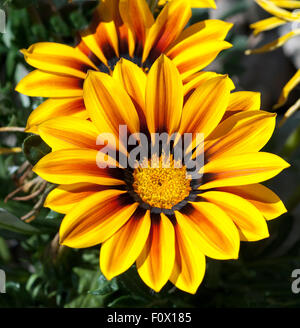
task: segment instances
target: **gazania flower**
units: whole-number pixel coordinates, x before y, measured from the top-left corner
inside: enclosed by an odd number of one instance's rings
[[[81,34],[81,41],[75,48],[62,44],[46,42],[37,43],[22,51],[27,62],[37,69],[26,76],[16,87],[17,91],[29,96],[50,98],[32,112],[27,123],[27,131],[37,133],[36,126],[48,119],[56,117],[69,115],[86,118],[86,113],[83,100],[83,82],[89,70],[111,73],[120,58],[126,58],[140,66],[145,71],[149,70],[154,61],[162,54],[166,54],[174,63],[180,72],[184,81],[189,80],[192,75],[207,66],[223,50],[231,47],[230,43],[223,41],[233,24],[217,20],[205,20],[184,29],[191,16],[191,8],[189,2],[185,0],[173,0],[164,7],[155,20],[145,0],[107,0],[101,2],[97,8],[92,26]]]
[[[60,242],[70,247],[81,248],[93,246],[101,243],[100,266],[105,278],[110,279],[124,272],[136,262],[137,270],[142,280],[157,292],[170,280],[180,289],[190,293],[195,293],[205,274],[205,256],[217,259],[238,259],[240,240],[255,241],[269,236],[266,220],[273,219],[287,211],[277,195],[259,183],[276,175],[290,164],[270,153],[259,152],[271,136],[275,125],[275,114],[259,111],[259,98],[256,93],[239,92],[231,93],[233,83],[225,76],[198,74],[198,86],[184,87],[181,77],[173,61],[162,55],[152,66],[148,74],[132,62],[124,60],[117,63],[113,76],[104,73],[90,71],[84,83],[83,90],[84,101],[90,120],[73,117],[63,117],[50,120],[41,124],[38,129],[41,136],[51,147],[53,151],[38,162],[33,170],[43,178],[59,186],[48,195],[45,206],[65,215],[60,228]],[[124,136],[120,138],[119,126],[127,126],[128,138],[141,132],[145,134],[149,146],[156,142],[150,135],[154,133],[165,133],[170,136],[177,131],[179,135],[201,133],[204,137],[204,163],[199,170],[204,175],[200,178],[194,177],[188,169],[185,159],[171,156],[169,167],[163,167],[164,155],[161,151],[153,157],[150,152],[133,167],[124,165],[124,155],[128,162],[132,152],[124,151]],[[106,160],[116,166],[99,168],[102,164],[99,155],[104,149],[96,144],[99,133],[108,133],[121,142],[116,156],[106,154]],[[192,144],[196,148],[191,157],[203,153],[203,146],[193,137]]]
[[[259,21],[249,26],[253,29],[254,36],[262,32],[270,30],[286,24],[292,24],[292,28],[291,31],[280,37],[276,40],[261,47],[256,49],[246,51],[246,54],[251,54],[262,53],[275,50],[282,46],[292,38],[300,35],[300,1],[289,1],[267,0],[255,0],[262,8],[272,15],[272,17]],[[273,107],[276,109],[282,106],[286,103],[291,92],[300,82],[300,68],[296,73],[284,87],[276,105]],[[281,124],[298,109],[300,108],[300,98],[285,114]],[[292,12],[286,9],[294,9]]]
[[[215,0],[186,0],[189,1],[192,8],[212,8],[216,9],[216,5]],[[159,0],[158,3],[159,6],[162,6],[166,4],[168,2],[173,0]]]

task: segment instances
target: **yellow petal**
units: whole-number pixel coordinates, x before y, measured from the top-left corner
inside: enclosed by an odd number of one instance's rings
[[[179,224],[175,224],[175,262],[172,274],[171,273],[170,281],[178,288],[186,292],[190,293],[195,294],[199,286],[203,279],[205,272],[206,263],[204,254],[199,250],[199,247],[196,242],[198,240],[193,240],[192,235],[187,233]]]
[[[269,17],[271,18],[264,19],[250,25],[250,29],[251,27],[254,31],[253,32],[254,35],[257,35],[261,33],[261,32],[268,31],[275,28],[280,26],[286,23],[286,20],[278,18],[279,17]]]
[[[175,237],[174,228],[171,222],[163,213],[159,219],[152,220],[151,229],[145,246],[136,262],[139,275],[148,286],[157,292],[159,292],[169,279],[174,266],[175,256]]]
[[[300,8],[300,4],[299,0],[269,0],[272,2],[277,6],[283,8],[293,9]]]
[[[233,111],[231,112],[238,111],[259,110],[260,110],[261,102],[261,94],[258,92],[239,91],[241,92],[235,92],[230,95],[229,103],[228,106],[227,111]]]
[[[229,156],[258,151],[262,149],[271,137],[275,128],[276,120],[276,114],[260,111],[247,111],[234,114],[220,124],[215,129],[208,138],[205,144],[205,157],[210,161],[224,155]]]
[[[174,63],[178,69],[181,74],[183,80],[184,80],[194,73],[202,69],[212,62],[222,50],[228,49],[232,47],[232,45],[226,41],[214,40],[208,40],[203,43],[197,43],[190,47],[183,50],[175,56],[172,54],[168,54],[168,56]]]
[[[214,0],[186,0],[191,3],[190,4],[192,8],[212,8],[216,9],[216,5]],[[169,1],[172,1],[170,0],[159,0],[158,3],[159,6],[163,6],[164,5]]]
[[[251,241],[255,241],[263,239],[269,237],[268,227],[265,220],[263,216],[257,208],[249,202],[241,197],[230,193],[218,191],[210,191],[201,194],[201,197],[214,204],[218,206],[227,213],[227,215],[231,218],[238,228],[241,236],[241,240]]]
[[[94,16],[95,14],[95,19],[97,22],[102,21],[106,22],[121,19],[117,16],[119,16],[119,0],[102,0],[97,6],[95,9]]]
[[[133,33],[142,44],[145,42],[147,29],[151,27],[154,23],[154,19],[151,11],[148,4],[145,0],[120,0],[119,8],[121,17],[126,25],[130,28]]]
[[[277,109],[282,106],[286,103],[290,93],[300,82],[300,68],[296,73],[289,81],[284,87],[276,105],[275,104],[274,109]]]
[[[33,111],[30,115],[27,121],[26,132],[38,133],[38,129],[37,126],[46,121],[53,118],[57,118],[63,116],[73,117],[77,117],[83,119],[87,119],[88,117],[87,111],[85,109],[83,98],[79,97],[80,98],[75,98],[49,99],[45,101],[35,109]]]
[[[219,74],[214,72],[202,71],[194,74],[186,78],[184,82],[185,82],[184,87],[184,95],[186,96],[190,96],[191,91],[192,92],[201,85],[205,82],[214,78],[219,77],[225,77],[225,75]],[[234,90],[235,88],[233,81],[229,78],[228,79],[231,83],[230,90]],[[231,95],[230,98],[231,100]]]
[[[42,42],[31,45],[27,50],[22,48],[21,52],[23,53],[28,64],[42,70],[55,73],[59,73],[76,77],[84,79],[88,70],[93,69],[98,70],[91,60],[80,51],[76,48],[71,47],[66,45],[52,42]]]
[[[216,9],[216,7],[215,0],[190,0],[191,4],[192,7],[195,8],[211,8]]]
[[[142,251],[144,247],[148,237],[151,225],[150,211],[136,211],[127,223],[122,226],[118,231],[102,244],[100,255],[100,265],[101,271],[108,280],[110,280],[114,277],[124,272],[130,268]]]
[[[139,118],[135,108],[129,96],[116,80],[107,74],[98,72],[90,72],[87,77],[84,83],[84,99],[86,108],[92,120],[100,132],[105,133],[111,133],[118,138],[119,134],[119,125],[126,125],[128,129],[128,133],[135,133],[139,132]]]
[[[47,181],[57,184],[69,184],[86,182],[87,183],[93,183],[103,185],[117,185],[124,184],[124,181],[114,177],[118,170],[115,168],[99,168],[97,165],[97,157],[98,151],[90,149],[69,149],[65,150],[62,150],[50,153],[42,158],[34,167],[33,171]],[[108,158],[108,164],[117,166],[117,163],[112,158]]]
[[[240,242],[238,230],[232,221],[225,212],[215,205],[207,202],[198,202],[196,203],[191,203],[185,213],[175,212],[176,219],[178,224],[185,233],[193,240],[193,244],[199,248],[199,251],[209,257],[222,260],[227,259],[234,259],[238,258],[239,248]]]
[[[245,53],[246,55],[262,53],[275,50],[282,46],[284,44],[292,38],[296,36],[300,35],[300,29],[296,29],[284,35],[276,40],[261,47],[256,49],[251,50],[247,50]]]
[[[296,103],[289,108],[285,113],[283,117],[280,121],[278,127],[281,127],[289,117],[293,115],[299,108],[300,110],[300,97],[297,102],[296,100]]]
[[[179,130],[179,134],[188,133],[204,133],[204,140],[215,128],[221,120],[228,105],[230,92],[230,85],[229,79],[225,76],[221,76],[209,80],[202,84],[194,91],[185,104],[183,109],[182,118]]]
[[[97,138],[99,133],[95,126],[92,122],[78,118],[74,117],[67,117],[60,117],[51,119],[46,121],[39,125],[38,130],[39,134],[42,138],[52,149],[54,151],[71,148],[82,148],[101,149],[97,144]]]
[[[95,33],[93,29],[87,29],[81,33],[81,39],[97,58],[107,66],[108,64],[108,60],[115,56],[119,56],[118,40],[118,36],[114,21],[110,22],[100,22],[95,31]]]
[[[80,183],[76,184],[66,185],[61,185],[56,188],[49,193],[44,203],[44,207],[48,207],[54,211],[65,214],[71,211],[74,206],[82,200],[96,192],[110,188],[109,186],[102,186],[95,184]]]
[[[212,40],[224,40],[230,29],[232,28],[233,24],[219,20],[209,19],[200,22],[192,25],[185,29],[171,46],[167,52],[167,55],[173,58],[175,57],[185,50],[190,49],[194,46],[201,43],[204,48],[206,45],[205,43]]]
[[[15,90],[19,92],[28,96],[37,97],[54,97],[58,98],[69,97],[78,97],[83,95],[82,84],[83,80],[78,78],[67,76],[61,75],[57,75],[46,72],[39,70],[35,70],[23,78],[17,85]]]
[[[260,110],[261,102],[261,94],[258,92],[238,91],[240,92],[235,92],[230,94],[229,104],[225,113],[222,119],[223,120],[224,120],[237,113],[243,111],[247,111]]]
[[[146,75],[142,69],[130,61],[122,58],[117,64],[114,69],[113,74],[113,78],[118,80],[126,91],[130,96],[137,110],[141,121],[144,115],[145,109],[145,99],[146,83],[147,79]]]
[[[280,173],[284,169],[290,166],[288,163],[281,158],[271,153],[259,152],[254,153],[245,153],[237,155],[221,157],[211,161],[204,166],[203,171],[205,172],[203,184],[198,188],[202,190],[219,187],[243,185],[251,184],[261,182],[269,179]]]
[[[151,60],[155,60],[161,54],[175,41],[182,31],[188,22],[191,16],[191,8],[188,3],[184,0],[171,0],[163,9],[158,16],[154,24],[150,28],[145,42],[143,55],[142,59],[143,63],[147,58],[150,55]]]
[[[166,131],[171,135],[172,133],[177,132],[181,117],[183,102],[183,85],[179,74],[176,68],[168,58],[162,55],[153,65],[150,70],[147,78],[146,95],[146,116],[149,132],[152,133]]]
[[[135,211],[138,206],[138,203],[130,204],[126,198],[125,192],[118,190],[105,190],[93,194],[80,202],[65,216],[60,227],[59,236],[60,234],[60,243],[69,247],[76,248],[84,248],[100,244],[109,238],[116,232],[128,221]]]
[[[272,15],[285,20],[290,21],[296,21],[300,19],[300,13],[290,12],[277,6],[276,5],[276,4],[271,1],[267,0],[255,0],[258,5],[259,5],[265,10]]]
[[[253,185],[238,186],[230,187],[218,188],[218,190],[233,193],[247,200],[253,204],[264,216],[268,220],[274,219],[287,212],[287,211],[283,203],[277,195],[272,191],[268,188],[263,185],[259,184],[251,184]]]

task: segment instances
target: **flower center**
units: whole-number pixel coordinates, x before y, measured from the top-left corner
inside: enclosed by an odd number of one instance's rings
[[[149,160],[147,165],[142,165],[134,170],[133,175],[134,180],[133,185],[134,190],[144,202],[153,207],[166,209],[170,209],[190,195],[191,188],[190,181],[185,166],[180,167],[173,162],[175,161],[170,161],[169,167],[165,167],[160,158],[159,164]]]

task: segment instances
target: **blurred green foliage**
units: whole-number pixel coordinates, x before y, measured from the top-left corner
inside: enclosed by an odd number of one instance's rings
[[[300,307],[300,295],[296,295],[291,292],[291,274],[293,270],[300,267],[300,237],[292,233],[299,229],[296,210],[300,202],[300,189],[295,181],[299,181],[300,174],[299,149],[299,118],[288,121],[280,131],[276,131],[267,149],[280,154],[292,164],[292,168],[275,179],[271,186],[282,196],[290,211],[279,219],[269,222],[271,238],[259,242],[251,243],[242,243],[239,260],[233,261],[215,261],[207,258],[207,273],[196,295],[189,295],[178,290],[168,283],[158,295],[142,284],[134,266],[122,275],[108,282],[99,270],[99,246],[81,250],[58,247],[55,242],[62,216],[45,208],[40,211],[36,219],[30,223],[24,223],[19,219],[33,209],[34,200],[23,202],[10,200],[4,203],[5,196],[16,188],[14,175],[26,159],[24,154],[0,156],[0,269],[5,270],[7,277],[6,294],[0,294],[0,307],[183,307]],[[7,0],[0,2],[0,7],[7,12],[7,33],[0,35],[0,118],[1,126],[15,126],[24,127],[29,113],[43,100],[19,95],[14,90],[16,83],[31,70],[18,50],[40,41],[52,41],[73,44],[78,30],[84,28],[90,19],[96,2],[92,1],[68,3],[67,1]],[[236,46],[223,55],[221,70],[227,73],[237,75],[243,70],[241,59],[246,48],[248,35],[234,32],[230,34],[230,40]],[[37,156],[48,152],[47,147],[39,148],[40,139],[29,136],[23,146],[28,159],[34,164]],[[21,146],[28,134],[19,133],[1,133],[0,147],[10,147]],[[245,11],[249,8],[242,1],[224,16],[228,18],[237,13]],[[207,12],[195,9],[192,22],[208,17]]]

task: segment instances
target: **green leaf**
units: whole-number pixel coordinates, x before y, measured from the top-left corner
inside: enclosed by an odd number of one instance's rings
[[[25,223],[12,214],[1,208],[0,209],[0,228],[19,233],[28,234],[32,234],[37,233],[40,231],[39,230],[32,226],[26,223]]]
[[[0,237],[0,258],[2,263],[7,263],[11,261],[11,256],[10,251],[6,242],[4,238]]]
[[[14,47],[11,47],[7,55],[6,62],[6,68],[7,72],[6,72],[9,79],[11,79],[14,73],[16,65],[16,60],[18,53],[18,49]]]
[[[107,295],[112,293],[118,290],[119,288],[118,284],[115,278],[110,281],[106,280],[102,273],[98,279],[99,288],[96,290],[88,292],[93,295]]]
[[[110,303],[109,302],[108,307],[117,308],[133,308],[142,307],[146,305],[147,304],[147,300],[141,297],[137,296],[130,296],[126,295],[128,296],[122,296],[116,299]]]
[[[79,296],[72,300],[72,301],[65,305],[65,307],[70,308],[78,308],[76,307],[84,308],[101,307],[104,303],[104,297],[106,296],[100,295],[95,295],[89,292],[92,290],[99,289],[99,285],[102,282],[98,279],[101,275],[100,270],[92,270],[75,267],[73,270],[79,278],[78,284],[78,288],[77,292]]]
[[[36,135],[33,135],[28,137],[24,140],[23,147],[23,151],[28,161],[33,165],[34,165],[42,158],[46,155],[51,152],[51,148],[42,140],[40,136]]]

